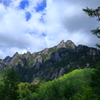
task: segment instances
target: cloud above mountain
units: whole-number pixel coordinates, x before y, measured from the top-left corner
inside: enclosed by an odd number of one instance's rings
[[[94,19],[89,17],[88,16],[88,15],[83,12],[82,9],[87,7],[94,8],[98,7],[99,5],[99,0],[92,0],[84,1],[76,0],[78,1],[68,0],[70,1],[64,0],[0,0],[0,58],[3,58],[8,55],[12,56],[15,52],[23,53],[29,51],[33,53],[33,52],[42,50],[42,49],[56,45],[62,40],[72,40],[76,45],[81,44],[91,46],[96,46],[94,45],[100,41],[90,32],[90,30],[94,29],[99,25],[95,18]]]

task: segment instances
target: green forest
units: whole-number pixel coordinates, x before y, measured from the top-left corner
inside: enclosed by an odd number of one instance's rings
[[[100,85],[100,66],[97,66],[96,69],[89,68],[83,69],[77,69],[69,73],[64,75],[58,79],[54,79],[54,80],[38,84],[26,83],[20,83],[18,79],[17,72],[14,68],[9,69],[5,74],[3,79],[2,80],[0,84],[0,100],[100,100],[100,89],[99,91]]]

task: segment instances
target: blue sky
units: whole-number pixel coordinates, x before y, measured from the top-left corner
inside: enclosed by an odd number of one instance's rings
[[[35,8],[36,12],[43,11],[46,7],[46,0],[41,1],[43,2],[37,3],[37,6]],[[29,1],[28,0],[24,0],[20,2],[20,7],[21,9],[25,9],[25,7],[29,6]]]
[[[26,53],[24,52],[30,51],[31,53],[39,51],[45,49],[43,48],[48,48],[57,45],[61,40],[68,41],[66,40],[71,40],[77,45],[81,44],[93,47],[95,47],[95,44],[100,42],[98,38],[92,34],[90,30],[94,29],[98,26],[99,26],[98,22],[94,19],[89,17],[81,10],[86,7],[95,8],[99,6],[100,2],[99,0],[87,0],[89,1],[81,0],[83,1],[77,0],[78,1],[70,0],[0,0],[0,58],[5,58],[6,55],[12,56],[15,52],[19,52],[21,54]]]
[[[26,17],[26,21],[30,21],[28,20],[31,19],[31,13],[30,12],[26,12],[26,16],[24,17]]]
[[[24,1],[21,1],[19,6],[21,9],[25,9],[28,5],[29,7],[29,1],[27,0],[23,0]]]
[[[42,12],[46,7],[46,0],[42,0],[41,2],[37,3],[36,7],[34,7],[35,11],[38,12]],[[28,0],[25,0],[21,1],[19,6],[21,10],[22,8],[23,10],[29,6],[29,1]],[[26,17],[26,21],[28,21],[31,17],[31,13],[30,12],[26,12],[26,16],[24,17]],[[43,23],[43,18],[41,16],[40,21],[42,21]]]
[[[35,7],[36,12],[38,12],[43,11],[46,7],[46,0],[43,0],[42,2],[37,5],[37,7]]]

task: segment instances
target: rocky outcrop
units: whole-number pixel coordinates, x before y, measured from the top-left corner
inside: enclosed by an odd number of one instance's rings
[[[63,40],[57,45],[57,49],[58,48],[66,47],[65,44],[64,40]]]
[[[59,73],[58,78],[60,77],[65,73],[65,69],[63,68],[62,67]]]
[[[43,60],[41,56],[40,55],[36,57],[35,62],[40,62],[42,65]]]
[[[12,58],[13,57],[8,56],[4,59],[5,65],[9,64]]]
[[[76,46],[71,40],[67,40],[65,43],[67,49],[68,48],[75,49],[76,47]]]
[[[89,55],[93,55],[94,56],[99,54],[99,51],[97,50],[95,50],[91,48],[87,54]]]
[[[43,61],[42,57],[40,55],[36,57],[35,62],[35,69],[39,69],[42,65]]]
[[[15,69],[19,69],[23,66],[19,63],[15,63],[14,66]]]
[[[65,43],[63,39],[57,46],[57,48],[64,48],[71,49],[75,49],[76,47],[76,46],[71,40],[67,40]]]
[[[4,69],[6,66],[4,61],[0,59],[0,69]]]
[[[66,49],[67,48],[60,48],[58,51],[60,57],[63,58],[68,56],[69,54]]]
[[[41,67],[41,63],[40,62],[36,62],[35,67],[35,69],[39,69]]]
[[[18,58],[19,55],[17,51],[13,56],[9,64],[12,65],[17,61],[20,59],[18,59],[19,57]]]
[[[53,52],[50,56],[50,60],[54,62],[56,61],[60,61],[61,60],[58,52]]]
[[[12,58],[16,57],[18,54],[18,52],[16,52],[13,56]]]
[[[34,52],[32,55],[34,56],[32,57],[36,57],[37,53],[38,52]]]
[[[70,68],[70,64],[69,64],[64,68]]]
[[[79,45],[75,48],[75,52],[77,52],[81,50],[83,50],[84,46],[85,45]]]
[[[31,58],[31,56],[30,58],[31,54],[28,50],[27,53],[24,53],[24,57],[27,59]]]
[[[58,72],[57,72],[53,74],[52,73],[51,80],[55,78],[58,78]]]
[[[48,50],[50,49],[46,48],[41,52],[44,54],[48,54]]]

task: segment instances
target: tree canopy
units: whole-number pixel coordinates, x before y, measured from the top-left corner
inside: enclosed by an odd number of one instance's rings
[[[1,100],[18,100],[19,95],[18,90],[18,86],[19,82],[17,74],[15,69],[13,67],[11,68],[10,69],[6,71],[5,76],[4,74],[3,84],[0,89],[1,89],[0,94],[0,96],[2,96],[0,99]]]

